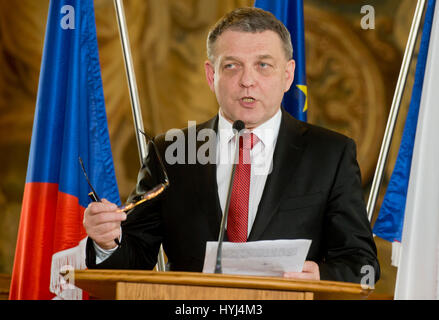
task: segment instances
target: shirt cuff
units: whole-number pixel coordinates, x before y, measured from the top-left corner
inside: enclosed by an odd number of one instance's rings
[[[93,245],[95,250],[96,256],[96,264],[98,264],[104,261],[112,255],[114,251],[118,250],[118,246],[113,247],[115,248],[109,249],[104,249],[99,246],[95,241],[93,241]],[[120,229],[120,233],[119,242],[121,242],[122,238],[122,229]]]

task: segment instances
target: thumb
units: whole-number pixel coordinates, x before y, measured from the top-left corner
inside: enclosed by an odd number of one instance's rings
[[[115,204],[111,202],[104,198],[102,198],[101,201],[104,204],[109,206],[107,207],[111,210],[115,210],[118,209],[118,206]]]

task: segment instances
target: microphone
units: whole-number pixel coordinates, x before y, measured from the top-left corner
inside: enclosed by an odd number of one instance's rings
[[[238,133],[245,128],[245,126],[244,122],[240,120],[236,120],[233,124],[233,130],[237,130],[238,132]]]
[[[240,133],[245,127],[244,122],[240,120],[236,120],[233,124],[233,129],[235,133],[235,148],[234,161],[232,166],[232,170],[230,179],[229,186],[225,208],[222,218],[221,223],[220,231],[218,241],[217,253],[216,260],[215,273],[222,273],[222,245],[224,237],[225,230],[227,222],[227,218],[229,209],[232,190],[235,173],[236,167],[237,162],[238,164],[239,152],[239,139]]]

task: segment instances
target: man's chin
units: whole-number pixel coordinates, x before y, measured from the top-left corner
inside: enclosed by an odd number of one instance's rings
[[[247,129],[251,129],[256,127],[265,122],[264,117],[263,115],[257,114],[257,110],[246,110],[243,112],[235,113],[229,117],[223,113],[222,113],[225,118],[231,122],[233,123],[234,121],[239,120],[243,121]]]
[[[263,121],[256,119],[247,119],[245,118],[241,120],[244,122],[245,126],[247,129],[251,129],[255,128],[261,124],[263,123]]]

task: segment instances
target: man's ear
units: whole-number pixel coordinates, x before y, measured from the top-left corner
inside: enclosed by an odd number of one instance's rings
[[[286,77],[285,88],[284,92],[287,92],[290,88],[294,80],[295,64],[295,60],[292,59],[287,62],[287,63],[285,71],[286,73]]]
[[[204,64],[206,79],[210,88],[213,91],[211,92],[215,92],[214,84],[215,70],[214,66],[210,60],[206,60]]]

